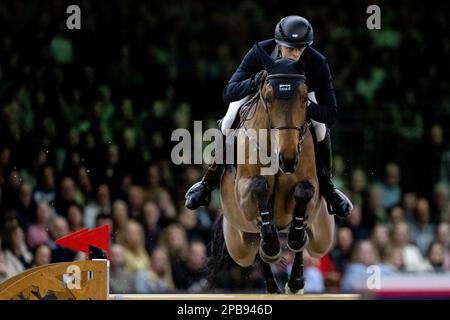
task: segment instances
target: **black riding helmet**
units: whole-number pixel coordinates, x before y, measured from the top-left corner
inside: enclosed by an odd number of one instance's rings
[[[293,15],[285,17],[278,22],[275,29],[275,39],[277,43],[283,46],[289,47],[300,48],[308,46],[313,43],[313,29],[311,25],[308,20],[300,16]]]

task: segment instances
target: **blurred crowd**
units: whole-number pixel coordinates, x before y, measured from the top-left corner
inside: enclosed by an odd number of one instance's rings
[[[252,1],[218,3],[189,0],[179,4],[156,1],[79,1],[82,14],[82,30],[70,31],[65,28],[67,1],[32,2],[16,0],[0,2],[0,282],[28,268],[54,262],[84,259],[82,255],[56,245],[55,240],[71,232],[106,224],[110,225],[111,293],[198,292],[208,290],[206,265],[212,228],[220,212],[218,193],[214,193],[211,205],[192,212],[184,207],[184,194],[188,187],[200,178],[203,168],[192,166],[174,166],[170,160],[172,130],[176,128],[192,129],[193,120],[204,120],[204,128],[216,126],[215,121],[224,115],[226,107],[221,101],[221,89],[254,41],[271,37],[275,23],[284,15],[296,13],[306,16],[315,28],[315,47],[327,55],[333,75],[339,104],[339,121],[332,129],[334,148],[334,182],[349,195],[356,206],[350,218],[338,222],[335,245],[328,255],[318,261],[305,254],[306,288],[309,292],[350,292],[358,289],[369,265],[377,264],[385,274],[417,272],[450,272],[450,154],[448,125],[450,118],[449,80],[443,67],[450,50],[446,34],[449,24],[442,10],[418,4],[419,8],[399,1],[387,8],[382,6],[382,30],[370,33],[365,27],[365,5],[359,1],[345,4],[336,0],[319,7],[312,1],[260,2]],[[254,291],[265,290],[261,272],[257,267],[243,269],[234,264],[222,279],[221,288],[227,291]],[[277,279],[285,282],[294,258],[286,249],[281,263],[273,266]],[[421,27],[431,9],[433,18],[427,21],[427,32]]]

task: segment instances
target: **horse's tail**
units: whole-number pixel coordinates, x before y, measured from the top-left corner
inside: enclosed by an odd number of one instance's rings
[[[208,280],[210,288],[216,288],[219,283],[220,275],[230,264],[232,260],[230,256],[226,247],[223,230],[223,217],[222,213],[217,220],[213,228],[213,233],[211,241],[210,250],[210,256],[207,264],[209,273]]]

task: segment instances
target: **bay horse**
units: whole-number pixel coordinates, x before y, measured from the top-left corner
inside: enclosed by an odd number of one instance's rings
[[[259,259],[262,266],[268,293],[282,293],[271,271],[270,264],[278,261],[281,256],[281,247],[278,231],[288,232],[287,245],[295,254],[292,270],[285,288],[286,293],[303,293],[304,282],[303,271],[303,250],[306,249],[312,257],[320,258],[330,250],[334,237],[334,217],[328,213],[326,204],[319,191],[319,186],[316,170],[316,161],[313,134],[307,115],[308,90],[305,83],[306,78],[300,70],[298,62],[287,59],[274,60],[256,43],[255,51],[265,68],[265,76],[258,91],[248,104],[244,105],[240,110],[253,109],[241,118],[241,133],[248,129],[278,129],[278,140],[268,135],[269,145],[274,144],[278,151],[279,171],[272,175],[261,175],[262,163],[253,163],[237,164],[234,172],[228,168],[222,175],[220,184],[221,204],[223,214],[217,222],[213,242],[210,262],[211,272],[215,273],[222,267],[224,256],[228,254],[240,267],[250,267]],[[240,134],[236,143],[245,145],[247,151],[251,146],[251,139]],[[252,141],[258,145],[263,141]]]

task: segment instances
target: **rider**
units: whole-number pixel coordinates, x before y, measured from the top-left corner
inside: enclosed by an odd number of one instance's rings
[[[275,29],[275,38],[259,42],[260,47],[275,58],[286,58],[298,61],[304,68],[308,90],[308,113],[315,130],[318,143],[319,160],[317,164],[319,185],[322,194],[327,202],[330,214],[335,214],[340,217],[346,217],[351,211],[353,207],[349,199],[340,191],[335,188],[331,180],[332,159],[331,142],[329,127],[337,120],[337,105],[330,71],[326,58],[311,46],[313,42],[313,29],[308,20],[299,16],[287,16],[279,21]],[[223,92],[223,100],[230,104],[228,111],[221,123],[222,132],[232,127],[240,106],[252,95],[258,90],[263,74],[264,67],[253,47],[246,55],[226,86]],[[213,163],[209,167],[203,179],[192,186],[186,194],[186,207],[193,210],[202,205],[208,205],[211,193],[218,184],[222,173],[223,164]]]

